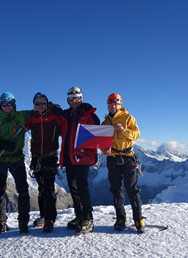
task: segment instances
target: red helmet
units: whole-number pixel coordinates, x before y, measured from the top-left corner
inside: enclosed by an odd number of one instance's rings
[[[107,104],[114,103],[116,103],[122,105],[122,99],[120,95],[116,93],[111,94],[109,95],[107,100]]]

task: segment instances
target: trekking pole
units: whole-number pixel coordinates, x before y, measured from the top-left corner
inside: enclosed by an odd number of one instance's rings
[[[20,135],[23,130],[27,130],[21,123],[21,126],[15,134],[10,140],[10,141],[14,141],[17,137],[19,135]],[[0,153],[0,158],[2,156],[5,151],[6,150],[2,150]]]

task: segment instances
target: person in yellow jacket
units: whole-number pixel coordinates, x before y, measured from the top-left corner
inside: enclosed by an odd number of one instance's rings
[[[137,184],[138,180],[138,176],[136,166],[138,163],[138,156],[134,153],[133,144],[134,146],[134,141],[138,139],[140,135],[140,131],[138,128],[135,118],[131,115],[128,112],[125,108],[121,108],[122,103],[122,99],[120,95],[115,93],[109,95],[107,101],[109,114],[105,118],[101,125],[114,125],[114,132],[113,137],[112,146],[101,150],[103,155],[107,155],[107,160],[108,176],[111,186],[110,190],[113,194],[114,198],[114,205],[116,212],[117,219],[114,225],[115,230],[122,231],[126,226],[126,214],[124,206],[125,199],[124,195],[123,186],[123,182],[130,201],[131,206],[133,211],[133,217],[135,224],[138,233],[144,233],[144,223],[141,209],[142,203],[140,197],[140,190]]]

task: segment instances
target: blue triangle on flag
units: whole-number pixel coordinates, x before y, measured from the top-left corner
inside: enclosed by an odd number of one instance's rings
[[[77,141],[77,147],[79,147],[79,145],[80,145],[94,137],[95,136],[91,133],[81,125],[80,125]]]

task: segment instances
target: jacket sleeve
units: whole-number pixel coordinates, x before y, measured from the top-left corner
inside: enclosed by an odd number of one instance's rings
[[[51,111],[52,113],[58,116],[62,116],[63,114],[63,110],[60,106],[60,105],[52,103],[53,102],[49,102],[48,107]]]
[[[31,117],[33,116],[30,116],[30,117],[27,121],[25,125],[25,126],[28,130],[32,129],[30,127]]]
[[[124,126],[125,128],[121,133],[127,138],[132,141],[133,141],[137,140],[140,136],[140,130],[139,130],[137,125],[136,120],[133,116],[129,115],[129,117]]]
[[[56,116],[56,120],[59,128],[59,134],[61,137],[65,137],[64,136],[66,132],[67,124],[68,123],[67,119],[63,118],[65,117],[54,115]]]
[[[20,122],[25,126],[26,123],[32,114],[33,112],[33,110],[26,110],[24,111],[18,111],[17,114],[17,118],[19,122]]]

